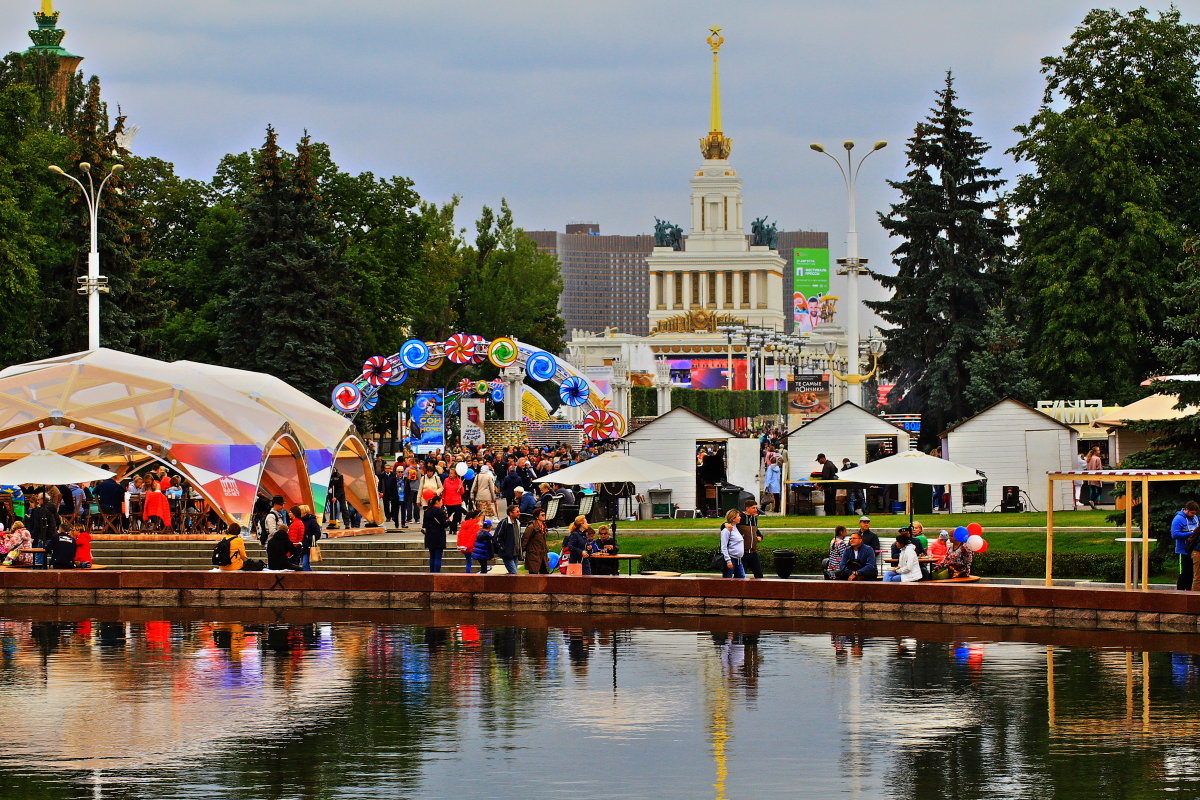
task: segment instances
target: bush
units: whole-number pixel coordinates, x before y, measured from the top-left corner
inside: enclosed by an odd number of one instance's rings
[[[1091,579],[1120,583],[1124,578],[1124,554],[1060,552],[1054,554],[1054,573],[1055,577]],[[1009,577],[1043,577],[1045,573],[1045,557],[1043,553],[1027,552],[996,551],[975,556],[973,574]],[[709,546],[669,547],[646,555],[641,559],[641,569],[683,572],[711,572],[710,563],[717,548]],[[829,552],[823,547],[793,548],[796,555],[795,572],[801,574],[820,574],[822,562]],[[1158,574],[1164,570],[1167,554],[1155,550],[1150,557],[1151,574]],[[765,573],[773,572],[773,555],[771,547],[759,551]]]

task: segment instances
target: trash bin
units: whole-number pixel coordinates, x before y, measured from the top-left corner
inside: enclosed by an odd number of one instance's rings
[[[795,567],[796,559],[796,555],[794,550],[786,549],[773,550],[773,562],[775,571],[778,577],[785,579],[790,577]]]
[[[738,510],[738,501],[743,487],[729,484],[719,485],[718,496],[719,509],[723,515],[731,510]]]
[[[653,505],[649,502],[641,502],[639,505],[639,519],[645,520],[652,518],[652,511]]]
[[[651,512],[653,518],[671,518],[673,509],[672,500],[672,489],[651,489],[647,492],[648,500],[652,507]]]

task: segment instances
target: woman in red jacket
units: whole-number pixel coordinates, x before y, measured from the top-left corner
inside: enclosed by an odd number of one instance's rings
[[[451,521],[451,531],[457,531],[464,515],[463,496],[465,488],[460,476],[454,470],[450,470],[443,482],[443,500],[444,508]]]
[[[289,513],[291,520],[288,529],[288,538],[298,549],[298,555],[291,557],[294,563],[294,567],[298,569],[302,568],[301,563],[304,551],[303,543],[305,530],[305,525],[303,519],[303,510],[300,505],[295,505],[289,508]]]

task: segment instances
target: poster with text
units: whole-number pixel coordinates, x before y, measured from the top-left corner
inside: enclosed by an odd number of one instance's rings
[[[823,296],[829,293],[830,285],[830,267],[829,250],[824,248],[796,248],[793,255],[794,267],[794,332],[812,332],[820,322],[820,303]]]
[[[825,374],[813,373],[811,374],[797,374],[789,386],[788,403],[788,419],[789,429],[794,429],[830,410],[830,391],[829,376]]]
[[[423,454],[445,449],[444,410],[443,389],[416,392],[414,403],[413,424],[416,437],[412,443],[414,453]]]
[[[468,397],[460,400],[460,427],[462,444],[472,446],[480,446],[485,444],[484,420],[486,404],[486,400],[481,397]]]

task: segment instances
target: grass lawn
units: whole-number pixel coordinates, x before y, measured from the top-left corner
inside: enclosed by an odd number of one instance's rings
[[[1021,513],[981,513],[916,516],[926,527],[926,531],[949,529],[976,521],[986,530],[991,527],[1019,527],[1044,528],[1046,521],[1045,512],[1025,512]],[[849,529],[857,528],[859,515],[826,517],[810,516],[760,516],[760,528],[817,528],[831,532],[836,525],[844,525]],[[619,523],[619,532],[660,529],[692,529],[717,531],[721,521],[717,519],[658,519]],[[1105,519],[1112,511],[1084,511],[1055,512],[1055,527],[1102,527],[1118,529]],[[904,515],[879,514],[872,516],[872,528],[882,536],[892,535],[899,527],[907,524],[908,517]]]

